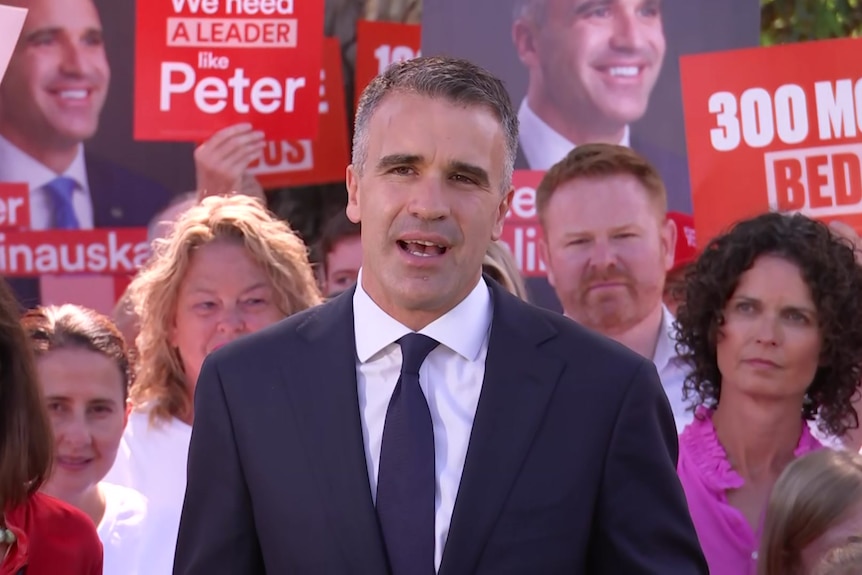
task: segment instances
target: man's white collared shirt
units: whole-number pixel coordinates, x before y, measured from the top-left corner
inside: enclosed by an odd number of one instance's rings
[[[465,461],[473,423],[483,383],[493,309],[489,289],[483,278],[463,301],[443,316],[418,332],[441,342],[428,356],[420,370],[420,385],[428,403],[433,424],[435,451],[435,569],[439,569]],[[359,404],[366,458],[372,495],[375,501],[383,431],[389,402],[400,375],[402,356],[397,340],[413,331],[382,311],[362,287],[362,270],[360,270],[353,299],[357,360],[356,364]]]

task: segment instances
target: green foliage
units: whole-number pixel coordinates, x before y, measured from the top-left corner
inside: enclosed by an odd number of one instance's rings
[[[765,46],[811,40],[850,37],[862,37],[862,0],[761,0],[761,44]]]

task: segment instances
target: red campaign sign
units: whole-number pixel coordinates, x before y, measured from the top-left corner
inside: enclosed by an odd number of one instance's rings
[[[322,51],[324,2],[319,0],[137,0],[134,136],[136,140],[204,141],[221,128],[241,122],[249,122],[272,138],[298,139],[316,136]]]
[[[841,219],[862,232],[862,39],[841,39],[687,56],[681,58],[682,89],[697,241],[700,248],[736,221],[768,211],[797,212],[825,221]]]
[[[545,263],[540,259],[539,244],[542,236],[541,227],[537,216],[536,205],[536,189],[544,175],[544,171],[516,170],[513,176],[513,183],[515,190],[509,211],[506,216],[501,240],[509,247],[518,265],[518,269],[524,277],[546,277],[547,273]]]
[[[357,103],[362,92],[372,79],[386,70],[391,64],[421,56],[421,25],[361,20],[357,24],[357,37],[355,79],[355,103]]]
[[[319,108],[320,117],[318,135],[312,140],[285,141],[281,140],[268,141],[261,160],[253,162],[249,167],[249,172],[256,176],[262,187],[268,189],[285,186],[300,186],[343,181],[349,160],[348,128],[344,90],[340,44],[336,38],[325,38],[323,48],[323,68],[321,72],[321,84]]]
[[[30,206],[29,189],[27,183],[0,183],[0,231],[21,230],[30,228]]]
[[[135,273],[149,258],[151,251],[146,228],[120,228],[116,229],[32,231],[0,233],[0,275],[12,277],[39,276],[45,274],[55,275],[76,274],[122,275]]]

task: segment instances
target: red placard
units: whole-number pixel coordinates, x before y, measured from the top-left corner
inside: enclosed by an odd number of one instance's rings
[[[361,20],[357,23],[357,46],[355,76],[355,100],[357,104],[362,92],[372,79],[387,69],[391,64],[421,56],[421,25]]]
[[[136,140],[202,141],[223,127],[242,122],[249,122],[272,138],[298,139],[315,137],[317,126],[322,48],[324,3],[320,0],[137,0],[134,135]]]
[[[826,221],[839,218],[862,232],[862,39],[840,39],[681,57],[683,99],[697,241],[700,248],[734,222],[769,210],[801,213]]]
[[[0,232],[0,275],[11,277],[25,277],[29,276],[79,274],[120,275],[133,274],[148,260],[151,251],[146,228],[120,228],[87,230],[12,232]]]
[[[515,190],[511,205],[505,220],[501,241],[505,242],[515,258],[522,276],[527,277],[546,277],[547,269],[540,257],[539,248],[542,233],[536,210],[536,189],[544,175],[544,171],[516,170],[513,176],[513,183]]]
[[[323,48],[323,69],[321,73],[321,84],[319,110],[320,117],[318,135],[312,140],[285,141],[281,140],[268,141],[261,160],[256,161],[249,166],[249,170],[265,189],[284,186],[299,186],[344,181],[345,169],[349,162],[349,145],[340,44],[336,38],[325,38]]]
[[[0,231],[23,230],[29,229],[30,225],[30,201],[28,184],[24,183],[0,183]]]

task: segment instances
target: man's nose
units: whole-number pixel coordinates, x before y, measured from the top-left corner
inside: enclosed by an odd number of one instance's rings
[[[414,186],[410,193],[408,208],[411,214],[423,220],[434,220],[444,218],[449,215],[450,208],[447,197],[445,186],[436,178],[428,178],[428,179]]]
[[[644,38],[642,28],[644,24],[640,20],[640,16],[636,13],[629,10],[619,9],[614,16],[613,21],[614,22],[611,42],[613,47],[620,50],[636,50],[643,44]]]
[[[73,75],[82,75],[86,66],[85,61],[86,58],[85,53],[86,47],[72,38],[64,38],[62,41],[62,51],[61,70],[64,74]]]
[[[615,251],[608,241],[604,240],[598,240],[593,243],[589,256],[589,261],[591,265],[600,269],[604,269],[617,263],[617,257]]]

